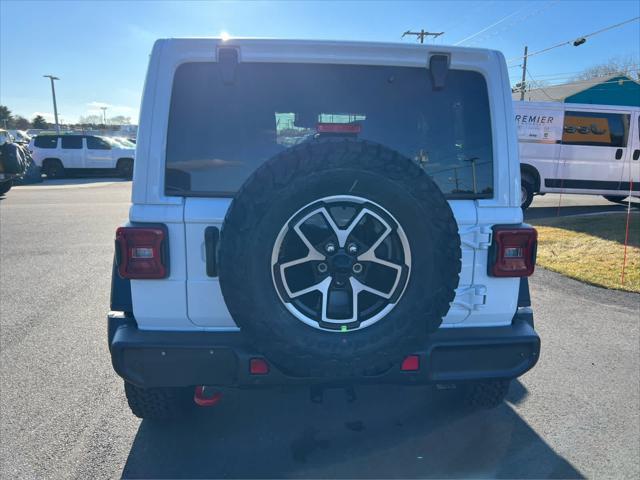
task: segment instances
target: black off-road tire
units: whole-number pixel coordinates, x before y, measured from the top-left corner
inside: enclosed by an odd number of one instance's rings
[[[491,380],[489,381],[475,382],[463,385],[463,390],[467,404],[473,408],[486,409],[492,409],[497,407],[503,403],[508,393],[511,381],[509,380]]]
[[[5,194],[12,188],[13,184],[12,180],[8,180],[1,183],[0,184],[0,195],[4,195]]]
[[[219,279],[225,302],[232,316],[254,347],[284,371],[293,375],[342,377],[382,372],[399,363],[403,357],[424,346],[428,334],[438,328],[449,309],[458,284],[461,265],[460,241],[454,216],[443,194],[431,178],[415,162],[379,144],[349,139],[324,139],[302,144],[280,153],[258,168],[236,195],[227,213],[222,229],[219,253]],[[276,236],[295,212],[314,201],[336,195],[352,195],[375,202],[390,213],[404,229],[410,245],[412,265],[408,283],[397,305],[383,318],[366,328],[344,332],[331,332],[306,325],[286,309],[274,287],[270,265]]]
[[[127,179],[131,179],[133,174],[133,166],[134,162],[133,159],[125,158],[118,160],[116,168],[117,174],[120,177]]]
[[[525,191],[525,200],[521,203],[521,207],[523,211],[527,209],[531,204],[533,200],[535,193],[535,188],[533,182],[527,177],[523,177],[521,180],[521,188],[524,193]]]
[[[64,167],[61,161],[57,159],[46,159],[43,163],[43,168],[42,170],[46,175],[48,179],[56,179],[65,178],[66,174]]]
[[[180,388],[174,387],[152,388],[141,388],[124,381],[125,392],[129,406],[133,414],[139,418],[157,421],[168,421],[181,418],[185,416],[194,409],[193,392],[193,388]]]

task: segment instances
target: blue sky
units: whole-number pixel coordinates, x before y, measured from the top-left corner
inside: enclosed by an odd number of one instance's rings
[[[401,42],[401,32],[423,28],[446,33],[435,42],[500,49],[510,59],[521,55],[525,43],[532,52],[640,15],[640,1],[541,0],[537,1],[488,1],[338,2],[169,2],[48,1],[38,2],[2,0],[0,4],[0,103],[7,106],[15,113],[31,118],[38,113],[52,118],[50,86],[43,74],[54,74],[61,78],[56,87],[59,111],[63,121],[76,121],[78,116],[99,113],[99,106],[108,106],[107,116],[128,115],[136,122],[149,53],[155,38],[193,36],[217,36],[224,31],[234,36],[366,40]],[[565,46],[529,59],[529,71],[533,77],[558,83],[585,68],[613,57],[629,58],[637,66],[640,62],[640,22],[636,21],[592,37],[581,47]],[[511,68],[512,84],[518,80],[520,69]]]

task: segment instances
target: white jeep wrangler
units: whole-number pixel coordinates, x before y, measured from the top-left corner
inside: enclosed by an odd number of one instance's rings
[[[539,357],[540,341],[534,329],[527,279],[535,267],[536,231],[522,222],[518,152],[507,69],[503,56],[497,51],[452,47],[372,43],[259,40],[174,39],[155,42],[143,94],[129,222],[117,230],[108,336],[114,370],[123,377],[130,408],[139,417],[161,419],[184,413],[190,406],[216,403],[223,388],[304,385],[320,388],[370,383],[459,386],[477,404],[490,407],[502,402],[510,381],[532,368]]]

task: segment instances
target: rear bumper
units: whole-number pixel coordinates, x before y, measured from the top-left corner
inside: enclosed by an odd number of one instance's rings
[[[533,327],[533,317],[530,308],[521,308],[509,326],[481,328],[458,328],[440,329],[431,335],[423,349],[414,353],[420,356],[420,370],[412,372],[401,371],[399,364],[381,375],[343,378],[302,378],[287,375],[271,364],[267,375],[251,375],[249,369],[250,359],[262,357],[247,345],[240,332],[192,332],[146,331],[138,329],[133,318],[119,313],[109,313],[109,344],[114,369],[124,380],[142,387],[161,387],[205,385],[235,387],[257,387],[287,385],[402,384],[450,383],[488,379],[510,379],[518,377],[533,367],[539,358],[540,340]]]

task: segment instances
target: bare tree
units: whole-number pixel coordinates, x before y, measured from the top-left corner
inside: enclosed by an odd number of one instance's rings
[[[100,125],[103,123],[103,119],[102,115],[94,114],[90,114],[92,115],[82,116],[80,117],[78,123],[82,125]]]
[[[119,115],[120,116],[115,116],[110,118],[109,123],[113,124],[114,125],[129,125],[131,122],[131,117],[130,117]]]
[[[630,55],[623,57],[613,57],[605,62],[591,66],[576,76],[572,77],[572,81],[588,80],[592,78],[617,74],[627,76],[631,78],[640,80],[640,60]]]

